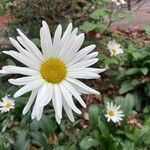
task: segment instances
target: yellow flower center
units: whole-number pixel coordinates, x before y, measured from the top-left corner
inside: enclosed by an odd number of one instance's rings
[[[11,107],[11,103],[9,101],[7,102],[6,102],[5,106],[6,108],[10,108]]]
[[[113,110],[109,110],[108,113],[110,116],[114,116],[114,114],[115,114]]]
[[[116,49],[114,47],[112,50],[113,55],[114,54],[116,54]]]
[[[43,78],[44,79],[48,82],[53,83],[53,84],[61,82],[64,78],[65,80],[65,78],[67,71],[65,64],[60,60],[55,58],[51,59],[49,59],[45,61],[41,64],[40,71],[41,74]]]

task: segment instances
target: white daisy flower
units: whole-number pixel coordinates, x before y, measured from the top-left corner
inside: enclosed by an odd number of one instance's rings
[[[107,102],[106,111],[105,118],[106,116],[108,123],[111,119],[114,123],[120,122],[122,119],[122,118],[124,115],[122,110],[118,110],[120,109],[120,104],[119,106],[113,105],[112,101],[111,103]]]
[[[112,40],[114,41],[109,41],[107,45],[107,47],[111,54],[111,56],[116,56],[117,54],[124,53],[123,49],[121,47],[120,49],[120,44],[116,43],[116,41]]]
[[[95,47],[95,45],[90,45],[80,50],[82,44],[84,40],[84,34],[82,33],[78,35],[77,34],[78,29],[76,27],[73,31],[71,22],[62,36],[62,26],[59,24],[55,32],[53,40],[52,40],[49,28],[46,22],[44,20],[42,23],[42,28],[40,29],[41,47],[41,52],[37,47],[32,41],[30,41],[18,28],[17,30],[20,36],[16,37],[19,42],[12,38],[9,39],[13,45],[20,52],[12,51],[4,51],[4,53],[9,55],[16,59],[25,65],[27,67],[9,66],[11,65],[2,67],[1,73],[8,74],[18,74],[25,75],[25,77],[14,79],[9,79],[9,83],[16,85],[23,85],[23,87],[17,91],[14,95],[14,97],[18,97],[28,92],[32,91],[29,99],[23,111],[23,114],[26,114],[31,107],[34,102],[34,104],[31,116],[33,120],[35,117],[38,121],[42,117],[43,109],[52,99],[52,103],[55,110],[55,117],[58,123],[60,123],[62,118],[62,109],[63,107],[67,115],[72,122],[74,122],[74,118],[72,110],[77,113],[81,115],[81,111],[76,107],[74,102],[73,97],[84,107],[86,107],[85,103],[81,97],[81,94],[99,94],[99,92],[89,87],[77,79],[92,79],[101,77],[97,74],[105,71],[105,69],[91,68],[90,66],[94,64],[98,61],[98,58],[94,58],[98,55],[98,52],[94,52],[90,53]]]
[[[118,6],[122,4],[122,5],[126,4],[126,1],[122,0],[110,0],[113,2],[117,5],[118,5]]]
[[[2,98],[2,102],[0,102],[0,110],[2,113],[7,112],[8,112],[12,109],[14,109],[15,103],[13,102],[15,101],[9,98],[8,98],[7,94],[6,96]]]

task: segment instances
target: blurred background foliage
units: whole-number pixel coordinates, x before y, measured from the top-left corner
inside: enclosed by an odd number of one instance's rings
[[[47,106],[47,107],[42,118],[39,122],[30,119],[31,111],[26,116],[21,115],[24,106],[28,99],[29,94],[15,100],[16,104],[15,109],[9,113],[4,114],[0,114],[0,150],[36,150],[40,149],[49,150],[146,150],[150,149],[150,107],[149,103],[150,95],[150,28],[148,26],[143,29],[136,28],[128,30],[112,30],[111,24],[124,18],[132,20],[132,15],[126,6],[117,6],[109,0],[1,0],[0,7],[0,14],[9,14],[11,18],[9,25],[6,30],[5,36],[16,36],[17,34],[15,29],[19,28],[24,31],[25,34],[32,38],[33,42],[40,47],[39,36],[39,31],[41,24],[41,20],[47,20],[53,35],[55,29],[58,24],[62,24],[64,28],[66,27],[69,22],[73,22],[74,26],[79,28],[79,32],[85,32],[87,38],[84,46],[88,44],[95,43],[97,46],[96,50],[99,51],[99,61],[95,66],[102,68],[106,67],[108,68],[105,73],[103,73],[101,79],[87,81],[87,84],[100,91],[102,95],[99,98],[92,95],[88,96],[82,95],[87,105],[87,109],[82,109],[83,115],[81,116],[76,116],[76,122],[71,124],[67,118],[63,119],[60,126],[56,123],[53,110],[51,106]],[[105,111],[104,104],[108,101],[112,101],[118,105],[120,105],[125,114],[124,120],[119,124],[108,123],[104,117]],[[18,87],[9,84],[7,80],[11,76],[1,75],[0,82],[0,98],[8,94],[9,94],[11,98]],[[124,49],[124,53],[113,57],[111,57],[107,49],[107,42],[114,39],[120,43],[122,48]],[[19,63],[1,53],[0,54],[1,59],[0,66],[8,64],[17,64]]]

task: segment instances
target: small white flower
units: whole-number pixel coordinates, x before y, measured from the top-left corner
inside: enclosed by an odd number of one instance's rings
[[[118,6],[122,4],[122,5],[126,4],[126,1],[122,0],[110,0],[113,2],[117,5],[118,5]]]
[[[0,110],[2,113],[7,112],[8,112],[12,109],[14,109],[15,103],[13,102],[15,101],[9,98],[8,98],[7,94],[6,96],[2,98],[2,102],[0,102]]]
[[[125,53],[124,52],[122,48],[120,48],[120,44],[116,43],[114,39],[113,41],[109,41],[107,45],[107,47],[111,54],[111,56],[114,56],[121,53]]]
[[[108,123],[111,119],[114,123],[120,122],[122,119],[122,118],[124,115],[122,110],[118,110],[120,109],[120,104],[119,106],[113,105],[112,101],[111,103],[107,102],[106,111],[105,118],[106,116]]]
[[[124,4],[128,3],[126,1],[122,0],[120,0],[120,3],[124,5]]]
[[[120,2],[117,0],[110,0],[113,2],[117,5],[120,5]]]
[[[87,107],[80,94],[99,94],[99,92],[89,87],[80,81],[78,79],[92,79],[101,77],[98,73],[105,71],[105,69],[103,69],[89,67],[98,61],[98,58],[94,58],[98,55],[98,52],[91,52],[97,46],[93,45],[90,45],[81,49],[80,49],[84,41],[84,33],[77,35],[78,27],[73,30],[72,23],[69,24],[66,30],[62,36],[62,26],[58,25],[52,40],[49,28],[46,22],[44,20],[41,25],[43,25],[40,30],[41,50],[18,29],[17,30],[20,36],[17,36],[17,40],[10,38],[10,40],[13,45],[18,51],[4,51],[4,53],[11,56],[19,61],[27,67],[11,66],[4,66],[0,72],[6,74],[20,74],[25,76],[17,79],[9,79],[9,83],[16,85],[22,85],[23,87],[18,90],[13,97],[18,97],[26,93],[31,91],[31,95],[22,113],[25,114],[28,112],[32,105],[34,105],[31,116],[33,120],[35,117],[38,121],[42,116],[44,107],[52,101],[53,106],[55,111],[55,117],[58,123],[60,123],[62,118],[62,109],[64,109],[67,115],[72,122],[74,121],[73,111],[81,115],[81,112],[76,106],[74,102],[74,97],[83,107]]]

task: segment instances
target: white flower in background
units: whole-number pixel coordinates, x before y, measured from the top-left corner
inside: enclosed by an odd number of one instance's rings
[[[84,34],[82,33],[78,35],[77,34],[78,29],[76,27],[73,31],[71,22],[62,36],[62,26],[59,24],[55,32],[53,40],[52,40],[49,28],[45,21],[42,22],[43,25],[40,30],[41,46],[41,52],[37,47],[32,41],[30,41],[18,28],[17,30],[20,36],[16,37],[19,43],[14,39],[10,37],[10,40],[13,45],[20,52],[12,51],[4,51],[4,53],[9,55],[16,59],[25,65],[27,67],[9,66],[4,66],[0,72],[6,74],[20,74],[25,76],[20,78],[14,79],[9,79],[9,83],[16,85],[23,85],[23,87],[17,91],[14,95],[14,97],[18,97],[30,91],[32,91],[31,95],[23,111],[23,114],[26,114],[33,104],[34,104],[31,116],[33,120],[35,117],[38,121],[42,117],[43,109],[51,100],[55,111],[55,117],[58,123],[60,123],[62,118],[62,109],[63,107],[67,115],[72,122],[74,121],[73,111],[81,115],[81,111],[76,107],[74,102],[73,97],[84,107],[86,107],[85,103],[81,97],[81,94],[99,94],[99,92],[89,87],[77,79],[92,79],[101,77],[97,74],[105,71],[105,69],[91,68],[90,66],[94,64],[98,61],[98,58],[94,58],[98,55],[98,52],[94,52],[90,53],[95,47],[95,45],[90,45],[80,50],[82,44],[84,40]]]
[[[15,103],[13,102],[15,101],[9,98],[8,98],[7,94],[6,96],[2,98],[2,102],[0,102],[0,110],[2,113],[7,112],[8,112],[12,109],[14,109]]]
[[[118,110],[120,109],[120,104],[119,106],[113,105],[112,101],[111,103],[107,102],[106,111],[105,118],[106,116],[108,123],[111,119],[114,123],[120,122],[122,119],[122,118],[124,115],[122,110]]]
[[[116,43],[113,39],[113,41],[109,41],[107,45],[107,47],[111,54],[111,56],[116,56],[117,54],[124,53],[123,49],[121,47],[120,49],[120,44]]]
[[[123,0],[119,0],[120,3],[123,4],[123,5],[127,3],[127,2]]]
[[[110,0],[113,2],[117,5],[121,5],[122,3],[122,5],[126,4],[126,1],[122,0]]]

